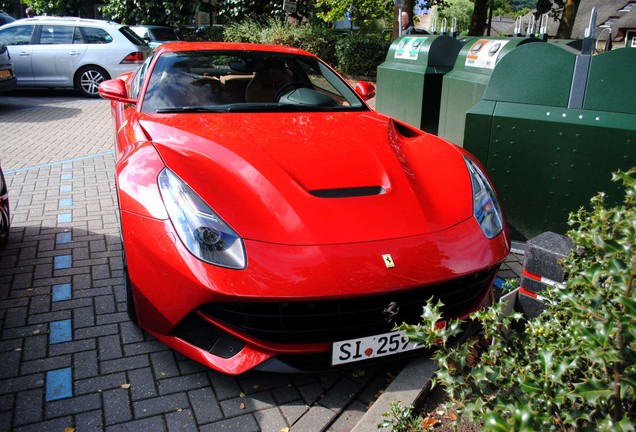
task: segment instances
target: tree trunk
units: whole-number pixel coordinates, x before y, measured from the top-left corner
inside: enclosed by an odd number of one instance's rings
[[[395,6],[393,15],[392,38],[393,40],[398,37],[399,33],[399,28],[401,25],[401,17],[399,17],[399,8]],[[415,4],[415,0],[406,0],[402,10],[408,12],[411,22],[413,22],[413,13]]]
[[[488,17],[488,12],[489,0],[475,0],[474,5],[474,10],[472,16],[469,32],[469,35],[474,36],[483,36],[487,21]]]
[[[563,16],[560,23],[556,36],[557,39],[570,39],[572,32],[580,1],[581,0],[566,0],[564,7]]]

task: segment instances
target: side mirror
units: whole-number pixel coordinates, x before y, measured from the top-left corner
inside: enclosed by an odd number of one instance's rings
[[[98,88],[98,92],[100,96],[106,99],[119,102],[135,104],[137,103],[137,99],[133,98],[129,98],[127,92],[125,84],[121,79],[110,79],[112,80],[107,80],[100,83]]]
[[[372,98],[376,95],[376,90],[375,86],[371,83],[366,81],[361,81],[356,84],[355,89],[356,93],[366,101]]]

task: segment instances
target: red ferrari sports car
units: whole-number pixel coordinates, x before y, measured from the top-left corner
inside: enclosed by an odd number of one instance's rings
[[[178,42],[161,46],[137,71],[101,83],[99,93],[111,101],[116,133],[116,183],[120,210],[129,316],[145,330],[188,357],[223,372],[235,375],[251,369],[290,371],[353,365],[410,351],[417,348],[392,328],[400,322],[418,323],[424,303],[431,297],[443,301],[444,319],[464,317],[491,299],[491,285],[500,264],[507,256],[511,245],[495,192],[479,163],[463,149],[374,111],[364,102],[376,91],[371,83],[359,83],[354,90],[338,73],[311,53],[286,47],[244,44]]]

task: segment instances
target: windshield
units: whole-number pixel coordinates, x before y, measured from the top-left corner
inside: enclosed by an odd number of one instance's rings
[[[147,46],[147,43],[129,27],[125,26],[123,26],[119,28],[119,30],[129,41],[138,46]]]
[[[169,28],[151,28],[147,30],[152,40],[161,41],[174,41],[179,40],[173,29]]]
[[[151,73],[142,106],[142,111],[163,113],[178,112],[245,112],[367,110],[366,106],[347,84],[322,62],[311,56],[256,51],[189,51],[164,53],[158,59]]]

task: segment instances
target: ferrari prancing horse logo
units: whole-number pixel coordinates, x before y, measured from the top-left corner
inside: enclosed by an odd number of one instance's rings
[[[383,254],[382,257],[387,268],[394,268],[395,266],[395,264],[390,254]]]

